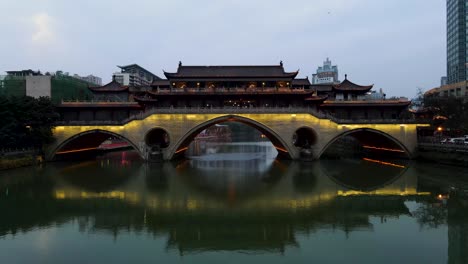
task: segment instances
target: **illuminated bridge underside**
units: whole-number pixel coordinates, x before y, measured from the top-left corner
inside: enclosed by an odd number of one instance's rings
[[[164,160],[170,160],[184,153],[187,147],[196,135],[204,129],[215,124],[230,121],[237,121],[251,126],[259,130],[268,137],[277,149],[281,158],[300,159],[303,146],[294,145],[295,132],[302,128],[310,128],[316,136],[309,147],[312,159],[318,159],[328,147],[341,137],[348,135],[353,136],[371,148],[375,147],[392,150],[403,151],[411,158],[416,155],[417,139],[416,129],[419,124],[338,124],[328,119],[321,119],[306,113],[293,114],[289,113],[239,114],[178,114],[154,114],[142,120],[135,120],[121,126],[107,125],[85,126],[59,126],[55,128],[54,135],[57,140],[45,150],[47,159],[52,160],[58,152],[88,147],[96,145],[104,136],[93,137],[94,134],[101,134],[109,136],[116,136],[126,140],[136,149],[145,160],[150,160],[151,153],[155,149],[146,144],[145,138],[149,131],[160,128],[168,133],[169,146],[160,149],[161,155]],[[79,139],[84,136],[87,139]]]

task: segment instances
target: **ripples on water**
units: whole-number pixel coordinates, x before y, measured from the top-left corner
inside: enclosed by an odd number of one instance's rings
[[[248,154],[228,157],[201,157],[176,163],[147,164],[137,160],[133,152],[116,152],[94,161],[75,163],[55,163],[39,168],[26,168],[2,172],[0,176],[0,259],[1,263],[126,262],[197,262],[202,263],[237,262],[274,263],[316,262],[405,263],[468,263],[468,219],[467,214],[468,200],[466,195],[468,171],[464,169],[398,161],[354,160],[325,160],[317,162],[286,162]]]

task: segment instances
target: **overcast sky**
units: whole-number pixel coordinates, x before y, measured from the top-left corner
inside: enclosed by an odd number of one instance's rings
[[[311,76],[328,56],[338,67],[341,80],[346,72],[350,80],[360,84],[375,84],[374,89],[382,88],[389,96],[415,97],[417,86],[427,90],[440,84],[440,77],[446,74],[446,55],[445,0],[198,0],[137,0],[127,1],[93,0],[0,0],[0,27],[2,34],[0,41],[0,74],[8,70],[30,69],[45,71],[61,70],[82,75],[93,74],[102,77],[104,82],[110,81],[113,72],[119,69],[115,66],[136,63],[162,77],[162,70],[175,72],[179,59],[185,65],[261,65],[278,64],[281,59],[287,71],[300,70],[299,77]]]

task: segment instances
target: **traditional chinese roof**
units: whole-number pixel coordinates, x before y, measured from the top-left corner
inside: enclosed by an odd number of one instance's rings
[[[345,76],[345,80],[339,84],[336,84],[332,85],[333,89],[337,91],[343,92],[344,91],[351,91],[366,92],[372,89],[373,85],[361,86],[363,85],[358,85],[348,80],[346,74]]]
[[[291,82],[293,86],[310,86],[311,84],[308,78],[299,78],[292,80],[292,82]]]
[[[312,95],[308,97],[304,100],[307,101],[322,102],[326,100],[329,97],[327,96],[316,96]]]
[[[88,88],[94,92],[118,92],[127,91],[129,87],[128,86],[124,86],[114,80],[109,83],[103,86],[91,86]]]
[[[163,72],[168,79],[183,79],[187,78],[198,79],[196,78],[204,79],[245,78],[259,79],[266,78],[276,78],[291,79],[296,77],[299,71],[293,72],[285,72],[282,64],[278,65],[250,66],[184,66],[180,64],[176,73]]]

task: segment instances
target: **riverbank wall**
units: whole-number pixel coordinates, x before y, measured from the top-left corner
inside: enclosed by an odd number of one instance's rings
[[[468,167],[468,146],[462,145],[446,145],[440,144],[420,143],[418,149],[418,160],[429,162],[433,162],[443,164],[451,165]]]
[[[38,156],[36,151],[31,151],[27,150],[29,151],[20,151],[4,153],[1,153],[0,160],[0,170],[4,170],[17,168],[36,165],[42,163],[43,159],[39,156]]]

